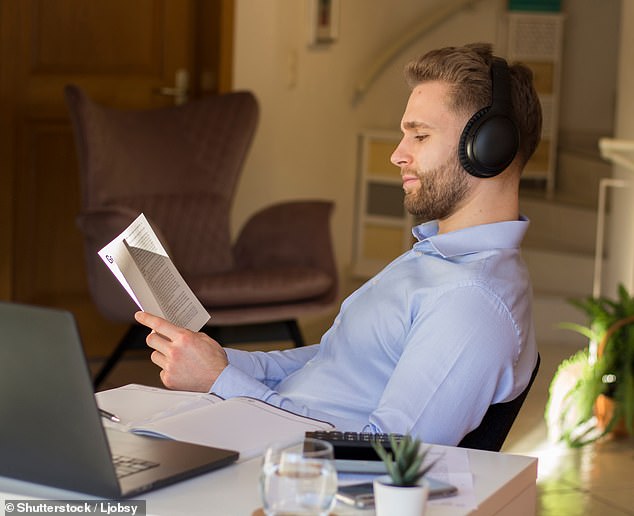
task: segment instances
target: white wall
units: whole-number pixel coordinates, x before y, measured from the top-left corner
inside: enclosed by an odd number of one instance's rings
[[[615,50],[619,43],[619,21],[621,0],[562,0],[562,10],[565,14],[561,89],[563,93],[560,104],[560,129],[567,133],[589,133],[603,135],[611,135],[614,128],[614,113],[616,98],[616,79],[618,61]]]
[[[607,247],[609,266],[604,272],[605,281],[603,294],[614,297],[618,283],[624,283],[632,292],[634,288],[633,272],[634,268],[634,185],[631,189],[615,191],[612,199],[611,220],[609,228],[610,235]],[[634,47],[634,2],[627,0],[622,2],[621,17],[621,32],[619,58],[618,90],[616,109],[616,121],[615,138],[634,140],[634,66],[632,66],[632,51]],[[622,167],[616,166],[613,173],[614,177],[634,181],[634,171],[629,171]]]

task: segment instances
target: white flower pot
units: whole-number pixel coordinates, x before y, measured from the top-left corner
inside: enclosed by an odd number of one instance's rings
[[[405,487],[392,485],[389,476],[383,476],[373,480],[374,487],[375,509],[376,516],[421,516],[425,514],[426,505],[429,491],[429,487],[427,481],[423,478],[417,486]]]

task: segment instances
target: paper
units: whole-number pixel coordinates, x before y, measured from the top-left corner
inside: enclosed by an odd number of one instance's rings
[[[306,431],[334,429],[332,424],[292,413],[253,398],[239,397],[225,400],[215,395],[162,389],[132,384],[126,386],[97,393],[96,397],[99,407],[118,416],[121,423],[107,423],[138,434],[155,435],[191,443],[240,451],[240,461],[262,454],[270,443],[276,442],[289,443],[303,439]]]
[[[143,213],[117,237],[98,252],[99,255],[141,310],[162,317],[176,325],[194,331],[200,330],[210,318],[209,314],[186,283],[176,268]]]

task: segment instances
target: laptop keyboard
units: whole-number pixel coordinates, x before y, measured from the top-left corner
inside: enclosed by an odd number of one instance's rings
[[[119,455],[113,455],[113,463],[115,467],[117,477],[120,478],[156,467],[159,465],[158,463],[131,457]]]

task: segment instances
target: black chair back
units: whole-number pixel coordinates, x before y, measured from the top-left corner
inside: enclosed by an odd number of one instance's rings
[[[540,357],[538,353],[537,361],[529,382],[527,386],[521,394],[516,398],[510,401],[491,405],[487,411],[480,425],[465,436],[458,445],[459,447],[493,451],[499,451],[505,440],[536,377],[540,364]]]

